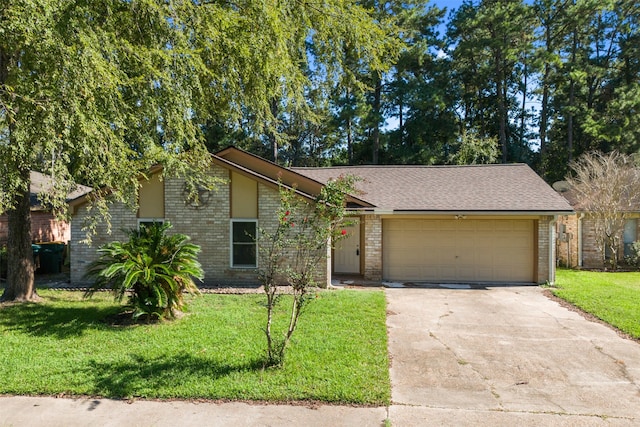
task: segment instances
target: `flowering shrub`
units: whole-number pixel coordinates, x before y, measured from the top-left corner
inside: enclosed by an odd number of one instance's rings
[[[314,203],[308,203],[295,194],[295,190],[279,185],[280,205],[277,213],[278,225],[274,232],[261,231],[261,267],[259,275],[267,297],[267,323],[265,329],[267,341],[267,365],[282,365],[286,348],[295,329],[302,309],[309,298],[308,290],[317,285],[316,280],[318,269],[327,255],[327,242],[335,243],[348,235],[342,227],[346,213],[345,202],[348,194],[353,194],[356,181],[355,177],[350,176],[331,181],[324,186]],[[284,286],[291,286],[293,294],[287,330],[281,336],[275,335],[272,330],[274,311]]]

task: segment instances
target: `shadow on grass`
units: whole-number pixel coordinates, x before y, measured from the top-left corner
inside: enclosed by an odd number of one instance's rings
[[[165,357],[148,358],[140,355],[130,355],[129,360],[110,363],[90,361],[88,367],[95,381],[95,394],[106,397],[115,398],[149,397],[176,398],[182,397],[223,398],[228,396],[220,395],[204,391],[201,385],[237,372],[258,371],[263,369],[264,360],[257,359],[232,365],[218,362],[200,356],[184,353]]]
[[[0,326],[7,329],[35,336],[43,336],[61,338],[80,336],[88,330],[107,327],[104,322],[105,318],[122,310],[120,306],[98,307],[78,301],[78,306],[57,306],[44,303],[29,303],[9,305],[0,308]]]

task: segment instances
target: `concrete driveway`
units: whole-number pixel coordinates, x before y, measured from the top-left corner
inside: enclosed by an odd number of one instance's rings
[[[391,359],[392,405],[389,410],[389,417],[394,426],[421,425],[508,425],[613,426],[640,425],[640,344],[623,338],[606,326],[589,321],[546,297],[542,289],[534,286],[477,288],[455,285],[451,288],[387,289],[389,345]]]

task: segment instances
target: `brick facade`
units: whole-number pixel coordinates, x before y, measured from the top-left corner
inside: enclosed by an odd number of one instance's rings
[[[604,268],[604,260],[603,253],[598,243],[595,228],[595,220],[584,214],[579,213],[576,215],[560,216],[557,227],[558,233],[557,252],[558,264],[561,266],[567,266],[571,268]],[[638,214],[632,214],[629,219],[636,219],[636,236],[640,236],[640,222]],[[620,262],[624,261],[624,245],[621,238],[618,256]],[[581,259],[579,258],[581,249]]]
[[[220,184],[210,195],[206,204],[197,208],[187,204],[183,194],[184,180],[168,179],[163,182],[164,192],[164,218],[173,225],[172,231],[190,236],[192,242],[202,247],[199,259],[204,269],[206,285],[258,285],[257,268],[237,268],[231,266],[231,192],[229,184]],[[137,228],[138,215],[123,204],[114,204],[110,210],[113,233],[108,235],[104,224],[100,224],[91,246],[80,243],[85,237],[83,218],[87,213],[87,206],[80,206],[75,214],[71,229],[71,280],[73,284],[82,284],[84,273],[88,264],[97,258],[96,248],[109,241],[123,240],[126,236],[119,230]],[[365,214],[360,217],[362,234],[361,241],[362,255],[361,272],[365,280],[381,281],[383,276],[383,221],[379,215]],[[555,255],[555,239],[550,241],[550,224],[553,216],[542,216],[535,220],[537,233],[535,251],[536,263],[534,280],[542,284],[550,279],[550,255]],[[278,188],[258,181],[257,188],[257,227],[272,232],[279,220],[276,216],[280,203]],[[328,283],[331,276],[331,250],[328,244],[326,258],[319,263],[317,281],[322,284]],[[211,175],[229,181],[231,174],[225,166],[212,166]]]
[[[556,244],[558,265],[565,267],[576,267],[579,265],[578,254],[578,215],[564,215],[559,217],[556,228],[557,230],[557,239]]]
[[[130,208],[121,203],[115,203],[110,207],[111,223],[111,233],[109,234],[105,222],[100,222],[96,229],[96,234],[91,237],[91,245],[82,242],[87,238],[87,234],[84,228],[86,219],[89,214],[86,205],[80,206],[75,214],[71,223],[71,235],[69,251],[70,257],[70,280],[73,285],[82,285],[87,283],[83,277],[86,272],[87,265],[97,259],[98,255],[96,251],[98,247],[111,241],[124,240],[125,238],[124,230],[133,228],[137,226],[137,218],[135,212],[132,212]]]
[[[211,194],[206,205],[197,209],[185,203],[183,192],[184,180],[168,179],[164,182],[165,197],[164,218],[173,225],[172,232],[185,234],[191,238],[192,243],[199,245],[201,249],[199,260],[205,270],[205,285],[258,285],[257,268],[231,268],[231,250],[230,185],[221,183]],[[118,230],[122,228],[128,229],[137,227],[137,214],[122,204],[114,204],[110,210],[114,232],[109,236],[104,225],[100,226],[91,247],[79,242],[85,238],[85,234],[82,230],[82,219],[86,214],[86,208],[81,206],[72,223],[71,254],[72,261],[71,280],[72,284],[82,284],[86,266],[97,257],[96,248],[105,243],[116,240],[123,240],[126,236]],[[280,201],[278,189],[258,183],[258,227],[272,232],[277,222],[276,214]],[[211,174],[224,180],[229,180],[229,171],[225,168],[213,166]],[[326,284],[331,272],[324,268],[319,268],[317,280],[319,284]]]
[[[71,229],[69,222],[57,220],[54,215],[49,212],[43,211],[31,211],[31,237],[32,242],[68,242],[71,237]],[[8,239],[8,218],[6,214],[0,216],[0,246],[6,244]]]
[[[382,254],[382,220],[379,216],[373,215],[365,215],[361,218],[364,223],[364,268],[363,275],[365,280],[382,281],[382,265],[383,261]]]
[[[537,221],[537,269],[536,267],[537,274],[536,281],[540,284],[548,281],[553,282],[555,279],[555,273],[553,278],[549,278],[550,248],[550,223],[554,217],[543,217]]]

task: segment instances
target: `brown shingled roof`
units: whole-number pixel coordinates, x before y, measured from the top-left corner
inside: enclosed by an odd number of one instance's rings
[[[548,185],[526,164],[501,164],[495,165],[452,166],[360,166],[317,168],[290,168],[299,173],[323,183],[340,175],[353,174],[364,179],[356,186],[364,193],[357,196],[383,210],[406,211],[474,211],[497,212],[503,211],[518,212],[571,212],[572,208],[563,197],[558,194]]]
[[[45,209],[41,205],[38,196],[41,193],[50,191],[54,186],[53,179],[48,175],[35,171],[30,171],[30,201],[32,209]],[[72,200],[78,198],[91,192],[92,188],[84,185],[76,184],[73,191],[67,194],[67,200]]]

